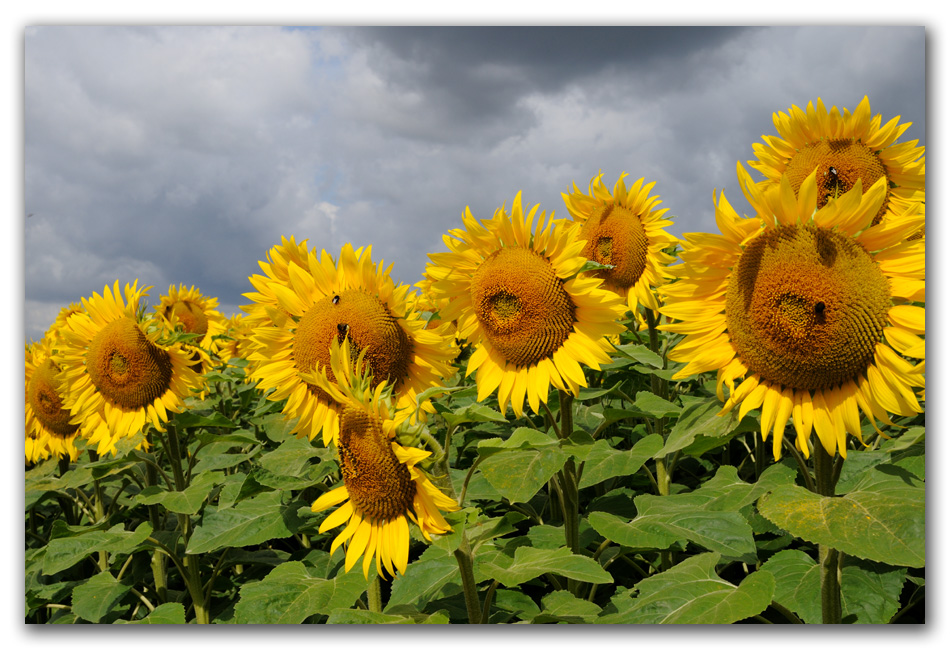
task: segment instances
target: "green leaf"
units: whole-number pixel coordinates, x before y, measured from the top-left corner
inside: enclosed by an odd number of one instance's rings
[[[598,398],[610,393],[612,389],[610,388],[605,389],[603,388],[599,388],[581,387],[575,400],[582,402]]]
[[[184,411],[174,415],[174,421],[179,430],[202,427],[232,428],[236,428],[239,426],[219,412],[213,412],[208,415],[203,415],[190,411]]]
[[[673,417],[677,416],[682,412],[682,408],[648,391],[638,392],[633,406],[643,412],[653,417]]]
[[[150,486],[143,489],[135,499],[136,503],[147,505],[161,504],[168,510],[176,513],[192,515],[197,513],[210,495],[214,486],[224,483],[225,477],[224,472],[206,472],[193,477],[191,485],[183,491],[167,490],[157,486]]]
[[[501,413],[491,408],[480,403],[474,403],[462,407],[458,409],[453,413],[444,413],[443,416],[448,423],[452,426],[456,426],[463,423],[474,422],[507,422],[507,418]]]
[[[643,364],[659,369],[663,367],[663,361],[662,357],[651,350],[646,346],[641,344],[628,344],[615,347],[617,352],[626,357]]]
[[[107,570],[93,576],[84,583],[74,588],[72,594],[72,612],[83,619],[96,623],[113,610],[120,600],[124,597],[131,587],[117,581]]]
[[[690,541],[730,558],[753,561],[756,553],[751,526],[743,515],[737,511],[744,499],[735,494],[729,495],[714,487],[705,491],[701,489],[691,493],[667,496],[640,495],[633,499],[639,515],[629,522],[625,522],[619,517],[603,512],[591,512],[588,518],[594,529],[611,541],[633,548],[646,549],[664,549],[678,542]],[[734,467],[724,465],[719,471],[725,476],[736,471]],[[752,491],[748,483],[735,488],[747,492]]]
[[[225,469],[236,466],[255,457],[261,451],[260,447],[254,449],[247,453],[240,454],[232,453],[211,453],[211,446],[203,448],[199,455],[199,459],[194,468],[192,473],[199,474],[211,471]]]
[[[817,563],[807,554],[801,550],[788,549],[777,553],[761,566],[759,570],[772,574],[775,581],[775,591],[773,600],[793,612],[806,623],[817,624],[822,622],[820,590],[820,572]]]
[[[158,606],[145,617],[139,620],[127,621],[121,620],[115,622],[119,624],[184,624],[186,623],[184,606],[180,603],[165,603]]]
[[[563,451],[558,441],[534,429],[517,428],[508,440],[493,439],[481,441],[478,446],[480,455],[491,454],[482,461],[479,468],[482,474],[495,489],[512,503],[529,501],[548,480],[563,466],[568,457],[567,453]]]
[[[708,553],[689,558],[668,570],[640,581],[635,588],[637,598],[630,599],[633,589],[610,601],[618,612],[597,618],[598,623],[673,624],[730,624],[759,614],[770,605],[775,587],[774,579],[770,573],[759,571],[751,573],[737,586],[718,577],[714,569],[721,557],[716,553]]]
[[[578,598],[567,591],[560,590],[546,594],[542,599],[543,611],[533,619],[531,623],[550,623],[555,622],[578,623],[591,623],[601,612],[601,607],[592,602]]]
[[[758,508],[761,514],[780,527],[809,542],[828,545],[852,556],[902,566],[923,567],[925,562],[924,487],[921,481],[905,470],[889,465],[878,465],[867,472],[865,478],[848,493],[842,496],[824,497],[794,485],[780,487],[759,499]]]
[[[540,610],[535,602],[528,596],[520,591],[504,589],[496,589],[491,606],[496,609],[511,613],[521,620],[528,620],[540,614]]]
[[[264,454],[259,459],[261,466],[266,470],[279,476],[302,477],[310,470],[310,458],[318,455],[318,451],[306,437],[302,438],[291,437],[281,443],[277,449]]]
[[[663,444],[663,438],[658,434],[651,434],[641,439],[629,450],[619,450],[612,448],[606,440],[599,440],[594,443],[593,448],[586,458],[578,487],[583,488],[594,485],[613,477],[630,475],[638,471],[647,459],[654,457]]]
[[[259,582],[245,584],[240,591],[240,598],[234,609],[236,623],[265,624],[299,624],[312,615],[329,615],[333,609],[351,607],[366,589],[368,583],[359,570],[340,574],[331,580],[314,576],[302,562],[290,561],[278,566]]]
[[[459,567],[454,555],[442,549],[433,546],[426,549],[420,557],[408,565],[406,574],[393,581],[392,588],[386,611],[395,606],[408,604],[422,609],[431,601],[443,595],[443,588],[458,582]]]
[[[201,524],[196,527],[185,551],[189,554],[205,553],[228,547],[238,547],[256,545],[272,539],[290,537],[304,522],[297,515],[297,509],[303,504],[296,502],[282,506],[280,492],[266,492],[253,498],[241,501],[231,508],[219,509],[212,506],[206,507]]]
[[[580,581],[598,584],[611,583],[613,578],[595,561],[589,557],[571,554],[570,549],[563,547],[556,549],[537,549],[525,546],[516,548],[513,558],[499,552],[482,556],[476,555],[476,568],[485,575],[508,587],[516,586],[546,573],[552,573]]]
[[[655,456],[659,458],[688,448],[700,437],[718,440],[725,438],[738,429],[740,424],[736,410],[722,416],[717,415],[723,406],[714,397],[703,401],[686,406],[667,437],[665,447]],[[749,429],[754,422],[749,418],[743,421],[746,425],[743,429]]]
[[[108,530],[95,530],[74,536],[52,538],[47,546],[42,567],[43,574],[51,575],[69,568],[90,555],[99,551],[120,554],[128,554],[141,544],[152,533],[152,527],[143,521],[134,531],[125,531],[123,524],[117,524]]]
[[[880,446],[881,451],[894,452],[904,450],[916,445],[922,445],[925,440],[925,427],[910,427],[899,436],[884,441]]]
[[[899,609],[899,599],[907,570],[847,557],[841,576],[842,622],[865,624],[872,623],[887,623]],[[817,624],[822,622],[820,598],[820,570],[816,561],[801,550],[784,550],[774,555],[759,569],[773,574],[776,585],[774,600],[795,613],[806,623]]]

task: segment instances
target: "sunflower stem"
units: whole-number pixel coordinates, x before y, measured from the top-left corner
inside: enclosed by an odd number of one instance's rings
[[[207,602],[203,591],[198,557],[186,555],[182,560],[184,571],[182,577],[192,598],[197,624],[210,624],[210,619]],[[169,420],[167,430],[167,450],[170,464],[172,468],[176,491],[183,491],[187,487],[182,465],[182,457],[176,423]],[[191,532],[191,521],[188,515],[178,514],[178,522],[185,548],[187,546]]]
[[[369,585],[367,592],[367,596],[368,610],[377,613],[382,613],[382,595],[379,575],[376,575]]]
[[[839,551],[825,544],[819,544],[819,558],[822,622],[826,624],[841,624],[840,564],[843,557]],[[828,454],[822,445],[816,445],[813,456],[814,462],[816,493],[825,497],[833,497],[835,493],[834,466],[834,458]]]
[[[167,587],[166,560],[164,555],[159,551],[155,549],[151,561],[151,567],[158,603],[161,604],[167,601]],[[153,464],[145,463],[145,486],[156,486],[158,482],[157,468]],[[159,516],[158,505],[149,505],[147,508],[153,533],[158,532],[161,526],[161,521]],[[151,428],[146,432],[146,439],[149,449],[153,445]]]
[[[481,609],[476,582],[474,577],[472,553],[467,537],[463,531],[460,545],[453,553],[458,563],[469,624],[477,624],[481,622]]]
[[[562,501],[562,510],[566,544],[573,554],[578,554],[580,549],[579,540],[579,500],[578,487],[579,477],[573,456],[569,457],[564,466],[558,473],[558,479],[561,485]],[[573,433],[573,395],[564,391],[559,391],[560,425],[560,435],[562,439],[568,439]],[[569,578],[567,586],[569,592],[576,595],[582,583]]]

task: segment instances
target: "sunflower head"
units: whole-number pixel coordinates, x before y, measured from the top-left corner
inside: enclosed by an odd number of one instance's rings
[[[752,145],[758,160],[749,161],[749,165],[763,174],[762,188],[776,190],[785,176],[795,192],[799,191],[806,179],[815,174],[817,207],[821,208],[831,200],[847,193],[860,183],[867,189],[883,178],[886,190],[885,197],[873,218],[873,224],[877,224],[888,214],[903,214],[911,204],[924,201],[925,171],[924,147],[917,147],[917,140],[901,143],[895,142],[912,123],[899,124],[900,115],[881,126],[881,114],[871,116],[869,100],[865,96],[853,113],[833,106],[829,112],[819,97],[816,106],[809,102],[805,111],[793,105],[788,113],[778,112],[772,115],[779,136],[762,136],[765,143]]]
[[[74,443],[79,431],[79,425],[72,422],[69,410],[64,407],[62,374],[60,366],[52,357],[52,351],[46,337],[28,346],[26,351],[25,400],[26,437],[27,445],[26,454],[28,462],[36,462],[51,455],[76,459],[79,453]]]
[[[653,290],[665,281],[664,268],[674,260],[663,250],[677,244],[677,239],[663,230],[673,222],[662,218],[668,209],[659,209],[659,196],[649,196],[655,183],[644,184],[644,178],[638,179],[628,191],[624,181],[626,173],[621,174],[612,192],[604,185],[601,173],[589,183],[589,194],[583,194],[574,183],[572,193],[561,195],[574,221],[582,224],[578,237],[586,242],[581,252],[588,260],[613,267],[591,273],[604,280],[604,287],[624,297],[631,311],[637,315],[639,304],[656,311],[658,305]]]
[[[625,305],[618,296],[601,288],[601,279],[577,276],[587,260],[580,254],[585,243],[576,237],[581,225],[546,217],[537,204],[526,214],[519,193],[513,202],[510,216],[502,206],[490,220],[476,221],[467,207],[463,216],[464,230],[451,230],[445,240],[451,252],[429,255],[425,283],[444,320],[458,322],[458,336],[469,340],[475,348],[467,366],[467,375],[477,371],[478,399],[483,400],[497,388],[502,411],[510,401],[517,416],[521,415],[525,396],[536,413],[542,400],[546,401],[549,385],[574,393],[586,383],[580,362],[599,370],[599,364],[609,362],[607,337],[621,332]]]
[[[137,283],[125,286],[125,301],[116,281],[113,291],[106,287],[102,296],[95,294],[88,300],[83,298],[84,312],[71,315],[61,333],[63,340],[55,360],[63,369],[62,377],[67,393],[64,404],[73,414],[72,423],[82,422],[83,436],[99,444],[99,453],[114,451],[118,438],[135,436],[148,422],[161,431],[170,411],[179,411],[183,406],[183,399],[199,387],[198,377],[192,369],[190,355],[178,346],[165,346],[158,342],[163,327],[152,319],[140,317],[139,301],[148,289],[138,289]]]
[[[411,308],[407,299],[408,285],[396,285],[382,263],[373,265],[370,248],[357,250],[347,243],[336,263],[325,250],[318,257],[311,251],[302,267],[293,260],[288,264],[286,281],[276,274],[263,279],[257,276],[250,279],[260,291],[246,296],[261,301],[276,318],[263,317],[251,336],[251,375],[262,390],[277,389],[267,397],[274,400],[288,399],[284,413],[298,419],[296,430],[313,438],[322,429],[326,445],[337,435],[338,415],[335,400],[324,390],[304,378],[326,371],[329,381],[335,381],[331,360],[331,345],[346,339],[355,356],[361,356],[376,385],[385,381],[392,389],[400,406],[416,403],[416,395],[454,373],[452,362],[456,353],[451,335],[445,326],[428,330],[419,313]]]
[[[331,553],[343,542],[349,541],[344,568],[349,571],[362,554],[365,576],[375,556],[379,575],[405,573],[409,546],[408,518],[417,524],[425,537],[451,530],[439,511],[458,510],[457,504],[439,491],[416,465],[429,456],[429,452],[401,445],[393,440],[394,433],[407,417],[395,409],[389,392],[380,384],[374,389],[360,355],[354,360],[348,341],[344,340],[342,344],[332,343],[330,360],[336,382],[330,383],[325,372],[311,378],[338,402],[339,428],[335,441],[341,470],[343,485],[323,495],[313,504],[312,509],[317,512],[337,504],[344,503],[320,525],[320,533],[346,522],[348,526],[333,541]]]
[[[846,434],[861,438],[860,412],[877,428],[876,420],[890,424],[888,413],[911,415],[921,410],[912,388],[923,387],[923,377],[906,358],[923,358],[924,308],[908,303],[923,300],[924,240],[906,241],[908,235],[923,227],[923,214],[912,205],[905,213],[873,225],[889,189],[885,179],[879,179],[865,192],[860,180],[848,191],[822,205],[817,169],[796,190],[787,174],[774,191],[760,187],[739,164],[739,181],[757,216],[741,219],[721,195],[715,215],[723,235],[687,234],[681,265],[674,271],[678,281],[660,289],[666,301],[660,312],[677,321],[661,328],[687,335],[670,354],[671,360],[688,362],[675,379],[710,370],[718,370],[717,391],[726,402],[723,413],[740,404],[740,415],[761,406],[762,436],[773,433],[773,453],[779,458],[785,425],[791,419],[797,433],[796,444],[805,456],[813,427],[828,454],[845,453]]]
[[[199,375],[211,369],[214,362],[213,355],[220,353],[217,338],[226,331],[226,320],[215,308],[218,303],[218,299],[203,296],[201,292],[193,286],[189,287],[171,285],[166,295],[161,296],[159,305],[155,308],[156,317],[162,321],[167,329],[173,332],[177,330],[191,336],[184,346],[191,351],[193,362],[192,367]]]

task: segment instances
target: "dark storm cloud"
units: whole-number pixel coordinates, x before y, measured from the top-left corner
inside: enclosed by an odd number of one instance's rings
[[[447,141],[472,140],[484,145],[495,144],[509,133],[532,127],[537,116],[519,100],[532,93],[551,94],[592,77],[613,77],[620,83],[629,83],[631,74],[641,76],[646,93],[663,74],[663,70],[674,70],[697,53],[713,49],[744,32],[743,28],[674,27],[390,27],[382,28],[353,28],[345,31],[356,47],[366,49],[368,66],[379,74],[394,92],[410,94],[423,100],[406,107],[387,107],[398,114],[404,109],[403,119],[390,124],[409,137]],[[687,82],[681,75],[663,78],[663,85]]]

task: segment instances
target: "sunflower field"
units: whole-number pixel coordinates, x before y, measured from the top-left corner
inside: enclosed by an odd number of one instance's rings
[[[757,159],[736,168],[748,216],[714,193],[715,232],[674,236],[653,182],[594,177],[585,193],[572,182],[563,198],[569,219],[523,204],[520,193],[488,219],[465,211],[414,286],[398,283],[368,245],[329,252],[289,236],[263,254],[240,314],[226,319],[196,286],[172,286],[149,307],[149,288],[119,282],[63,308],[42,339],[25,348],[25,622],[31,623],[923,623],[925,590],[925,158],[916,141],[897,142],[909,125],[871,115],[867,97],[853,111],[811,103],[773,114],[777,133],[752,146]]]

